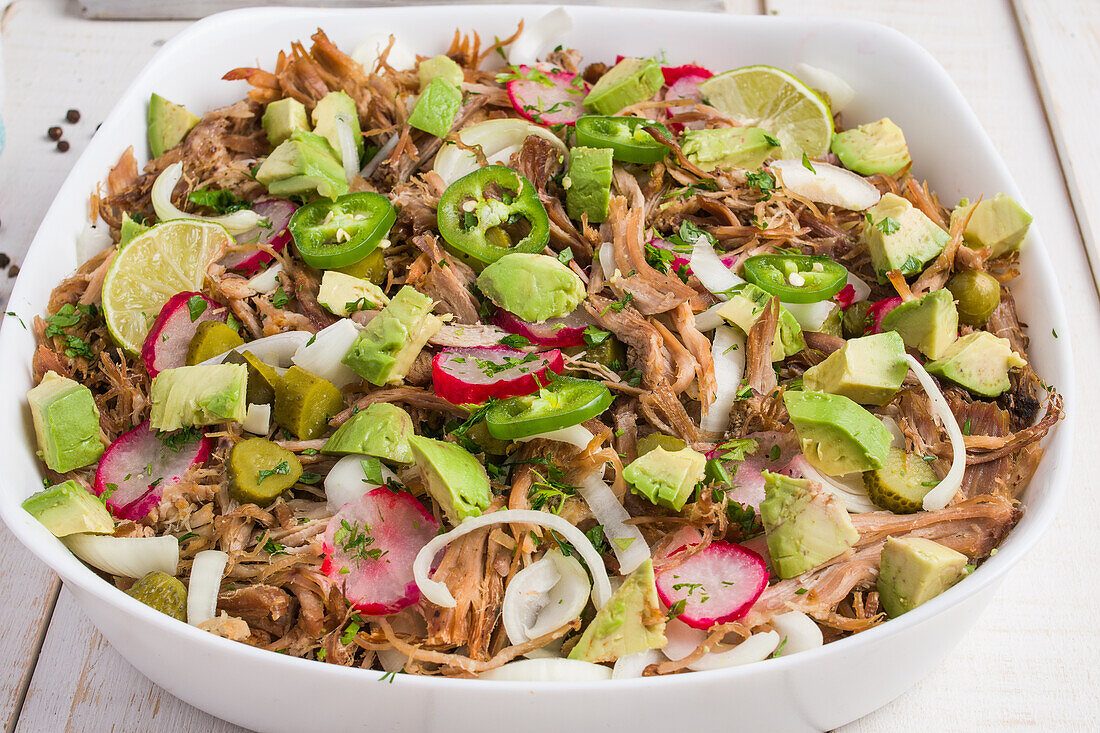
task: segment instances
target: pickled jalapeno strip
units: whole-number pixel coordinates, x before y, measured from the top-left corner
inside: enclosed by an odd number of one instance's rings
[[[298,209],[292,217],[288,227],[299,255],[307,264],[319,269],[332,269],[346,267],[362,260],[372,253],[386,236],[396,219],[396,213],[387,196],[371,192],[347,193],[334,201],[320,200]]]
[[[847,270],[841,265],[827,258],[796,254],[770,254],[750,257],[744,261],[744,273],[747,280],[786,303],[816,303],[832,297],[842,289],[847,281]]]
[[[575,125],[578,145],[595,148],[611,148],[615,160],[624,162],[646,164],[659,162],[667,156],[669,148],[656,141],[643,127],[650,126],[657,128],[670,139],[676,138],[665,126],[647,119],[638,117],[626,117],[587,115],[579,118]]]
[[[592,380],[558,376],[549,385],[530,395],[506,399],[496,403],[486,413],[485,421],[489,433],[494,437],[505,440],[513,440],[573,426],[599,415],[609,407],[614,397],[603,383]]]

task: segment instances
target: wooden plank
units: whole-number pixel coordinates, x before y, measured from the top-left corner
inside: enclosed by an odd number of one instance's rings
[[[1100,213],[1095,206],[1100,199],[1100,180],[1096,176],[1100,161],[1100,149],[1095,140],[1095,115],[1100,106],[1100,87],[1096,79],[1096,71],[1100,66],[1100,5],[1093,0],[1015,0],[1014,4],[1020,28],[1038,79],[1040,91],[1060,158],[1067,175],[1067,183],[1077,218],[1089,255],[1093,276],[1100,286]]]

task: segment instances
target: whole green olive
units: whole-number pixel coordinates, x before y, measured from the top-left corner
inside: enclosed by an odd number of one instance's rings
[[[957,302],[957,309],[960,322],[975,327],[983,326],[1000,302],[1000,283],[991,275],[983,271],[971,270],[957,272],[945,285]]]
[[[844,312],[842,320],[842,334],[844,338],[849,339],[860,337],[864,335],[866,328],[866,317],[871,304],[867,301],[859,301],[848,307]]]

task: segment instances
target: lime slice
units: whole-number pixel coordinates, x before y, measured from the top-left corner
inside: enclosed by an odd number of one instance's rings
[[[234,240],[222,225],[194,220],[180,219],[158,224],[131,240],[115,257],[104,280],[102,292],[103,312],[109,332],[122,347],[133,355],[139,353],[149,330],[164,304],[178,292],[201,290],[207,268]]]
[[[834,129],[832,116],[828,106],[818,94],[789,73],[773,67],[759,65],[739,68],[713,77],[699,84],[699,88],[709,104],[744,125],[762,128],[777,138],[783,147],[774,156],[781,159],[800,158],[804,152],[811,158],[821,156],[828,151]]]

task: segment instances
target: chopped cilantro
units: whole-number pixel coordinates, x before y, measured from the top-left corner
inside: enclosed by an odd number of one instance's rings
[[[278,308],[282,308],[289,302],[290,298],[281,285],[280,285],[271,297],[272,306],[273,305]]]
[[[251,209],[251,204],[247,201],[241,199],[228,190],[212,190],[208,187],[204,187],[189,194],[188,198],[191,203],[213,209],[220,214],[226,214],[245,209]]]
[[[279,463],[271,469],[261,469],[257,475],[257,483],[261,483],[269,477],[275,475],[289,475],[290,471],[288,463],[284,460]]]
[[[808,153],[803,152],[802,157],[802,166],[812,173],[816,174],[816,171],[811,162],[807,154]]]
[[[197,294],[186,300],[191,322],[195,322],[208,308],[208,304],[206,300],[203,296]]]

